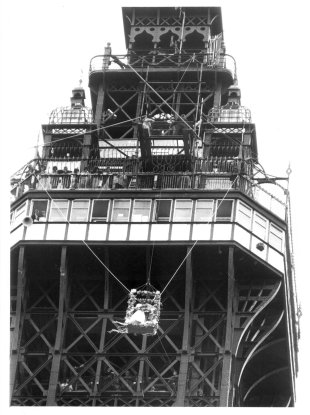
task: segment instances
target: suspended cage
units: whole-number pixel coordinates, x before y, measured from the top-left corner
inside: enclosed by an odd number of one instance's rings
[[[129,294],[127,310],[124,323],[122,322],[113,321],[117,329],[110,330],[120,333],[127,333],[147,335],[154,335],[157,333],[160,315],[161,299],[161,293],[149,284],[137,289],[132,289]]]

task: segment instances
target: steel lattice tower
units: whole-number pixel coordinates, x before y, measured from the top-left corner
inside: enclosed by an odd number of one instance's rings
[[[52,112],[48,124],[43,125],[44,146],[41,158],[33,161],[12,180],[11,341],[11,405],[24,406],[294,406],[298,330],[287,189],[277,180],[266,176],[258,161],[255,127],[249,110],[242,106],[234,58],[225,51],[220,7],[195,7],[122,8],[127,52],[116,56],[108,43],[104,54],[91,59],[89,76],[92,110],[84,106],[85,92],[81,84],[72,91],[71,106],[58,108]],[[128,289],[142,286],[148,281],[162,293],[162,306],[158,332],[154,336],[114,333],[114,320],[123,320],[126,310]]]

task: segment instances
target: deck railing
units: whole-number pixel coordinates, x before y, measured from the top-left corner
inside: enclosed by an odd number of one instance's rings
[[[245,176],[234,174],[219,174],[218,172],[208,173],[196,173],[187,172],[183,173],[131,173],[127,174],[119,173],[77,174],[42,174],[32,175],[15,186],[12,190],[13,201],[30,190],[43,191],[47,192],[55,190],[99,190],[103,191],[124,190],[176,190],[180,189],[213,191],[220,190],[218,191],[238,190],[250,197],[280,217],[284,218],[285,210],[285,192],[281,190],[276,196],[265,189],[260,185],[254,183]]]
[[[148,66],[156,68],[157,67],[173,67],[188,66],[192,65],[196,68],[197,64],[204,64],[206,69],[222,69],[230,71],[233,77],[235,77],[235,63],[233,57],[225,54],[201,53],[196,53],[188,51],[188,53],[176,53],[161,51],[156,53],[154,52],[147,54],[102,55],[95,56],[90,60],[89,74],[100,71],[104,71],[110,69],[126,69],[130,68],[129,64],[135,68]]]

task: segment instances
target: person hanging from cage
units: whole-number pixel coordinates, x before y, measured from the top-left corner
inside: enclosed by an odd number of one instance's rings
[[[118,324],[124,325],[133,324],[138,325],[145,324],[146,320],[146,316],[144,311],[142,311],[142,304],[138,303],[135,307],[135,310],[133,314],[128,318],[126,320],[124,323],[120,323]]]
[[[138,303],[136,306],[136,310],[128,321],[129,324],[144,324],[146,321],[146,316],[145,312],[140,308],[142,308],[142,304]]]
[[[109,332],[141,334],[151,335],[155,335],[157,330],[160,311],[160,292],[155,290],[151,286],[152,290],[140,290],[132,289],[129,294],[128,305],[124,322],[112,321],[116,328],[109,331]]]

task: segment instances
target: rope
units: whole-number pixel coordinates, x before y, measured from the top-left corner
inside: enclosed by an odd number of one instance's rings
[[[156,333],[158,337],[160,343],[163,349],[165,354],[169,361],[170,364],[172,360],[171,358],[168,354],[165,348],[161,339],[161,337],[164,337],[165,335],[163,332],[160,337],[158,332],[157,330],[157,333]]]
[[[199,240],[197,239],[191,247],[181,262],[172,276],[162,291],[161,294],[162,295],[168,286],[176,275],[179,270],[198,242]],[[217,208],[211,217],[211,218],[207,223],[209,224],[214,218],[217,213],[218,210],[221,205],[226,198],[229,192],[233,187],[238,177],[237,175],[236,177],[231,185],[218,205]]]
[[[147,278],[147,283],[150,284],[151,278],[151,272],[153,257],[154,249],[154,245],[155,247],[154,240],[153,243],[152,248],[150,261],[149,268]]]
[[[148,84],[144,83],[143,93],[141,106],[140,111],[140,117],[142,117],[142,111],[143,109],[146,96],[146,89],[147,85]],[[146,79],[148,80],[149,68],[149,64],[147,67],[146,75]]]
[[[129,294],[130,291],[115,275],[104,263],[95,253],[86,242],[87,241],[83,240],[82,241],[85,245],[90,251],[97,259],[103,266],[122,286]]]
[[[202,73],[203,63],[201,63],[199,79],[199,86],[197,96],[196,112],[195,117],[195,125],[198,121],[198,116],[200,100],[201,90],[202,77]],[[201,120],[202,112],[203,99],[201,105],[201,111],[200,118]]]

